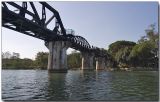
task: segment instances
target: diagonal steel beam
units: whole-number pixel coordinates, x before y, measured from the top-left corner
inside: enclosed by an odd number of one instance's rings
[[[55,16],[53,15],[45,24],[46,27],[52,20]]]
[[[6,6],[5,2],[2,2],[3,6],[7,9],[8,9],[7,4]]]
[[[56,18],[57,19],[62,31],[63,35],[66,35],[66,31],[61,20],[59,13],[53,8],[51,6],[45,2],[39,2],[51,11],[53,12]]]
[[[37,19],[35,19],[40,25],[40,18],[36,9],[33,3],[34,2],[30,2],[30,4],[32,8],[33,12],[34,10],[35,18]]]
[[[35,15],[31,12],[27,10],[25,10],[24,8],[13,2],[6,2],[9,4],[19,9],[24,9],[24,12],[25,12],[33,17],[35,17]]]

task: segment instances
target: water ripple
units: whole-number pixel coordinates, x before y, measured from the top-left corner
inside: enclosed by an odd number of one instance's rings
[[[62,100],[60,101],[67,100],[102,100],[151,100],[158,100],[158,72],[154,71],[146,72],[147,71],[129,72],[117,72],[95,71],[79,71],[81,70],[68,71],[68,73],[49,73],[45,70],[2,70],[2,99],[5,100],[58,100]]]

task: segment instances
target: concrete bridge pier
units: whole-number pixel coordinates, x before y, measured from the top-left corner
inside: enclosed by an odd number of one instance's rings
[[[66,41],[49,41],[51,42],[47,42],[47,44],[45,44],[48,49],[49,49],[48,62],[48,66],[47,68],[49,72],[67,72],[67,56],[66,52],[69,46],[67,45],[70,44]]]
[[[94,55],[93,53],[86,52],[82,52],[82,65],[81,69],[84,70],[93,70],[94,66],[93,68]]]
[[[96,70],[100,70],[105,69],[106,65],[105,62],[105,58],[101,57],[97,57],[99,58],[96,58]]]

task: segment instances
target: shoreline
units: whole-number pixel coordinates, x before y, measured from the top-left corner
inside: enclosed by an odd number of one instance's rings
[[[94,69],[89,71],[101,71],[114,72],[127,72],[140,71],[160,71],[157,69],[158,70],[152,69],[147,69],[149,70],[144,69],[140,69],[128,70],[112,70],[102,69],[98,70]],[[0,70],[48,70],[46,69],[39,69],[29,68],[31,69],[27,68],[29,69],[23,68],[19,68],[21,69],[15,68],[16,69],[8,68],[3,68]],[[80,69],[67,69],[70,70],[75,71],[78,70],[82,70]]]

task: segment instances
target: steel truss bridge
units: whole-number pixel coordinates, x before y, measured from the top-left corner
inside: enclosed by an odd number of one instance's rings
[[[28,35],[45,41],[45,42],[54,41],[69,41],[71,44],[71,48],[81,51],[94,52],[96,56],[103,57],[107,57],[107,55],[105,51],[97,47],[91,46],[85,38],[81,36],[75,35],[72,31],[68,33],[67,34],[67,30],[65,29],[61,19],[58,11],[56,10],[46,2],[36,2],[41,6],[37,9],[34,3],[32,2],[21,2],[21,4],[19,4],[20,2],[14,3],[16,2],[2,2],[2,26],[9,29]],[[48,27],[51,22],[54,22],[54,26],[53,24],[50,28]],[[53,15],[51,16],[47,15],[46,11],[47,12],[51,12],[49,13]],[[29,8],[30,6],[30,10]]]

